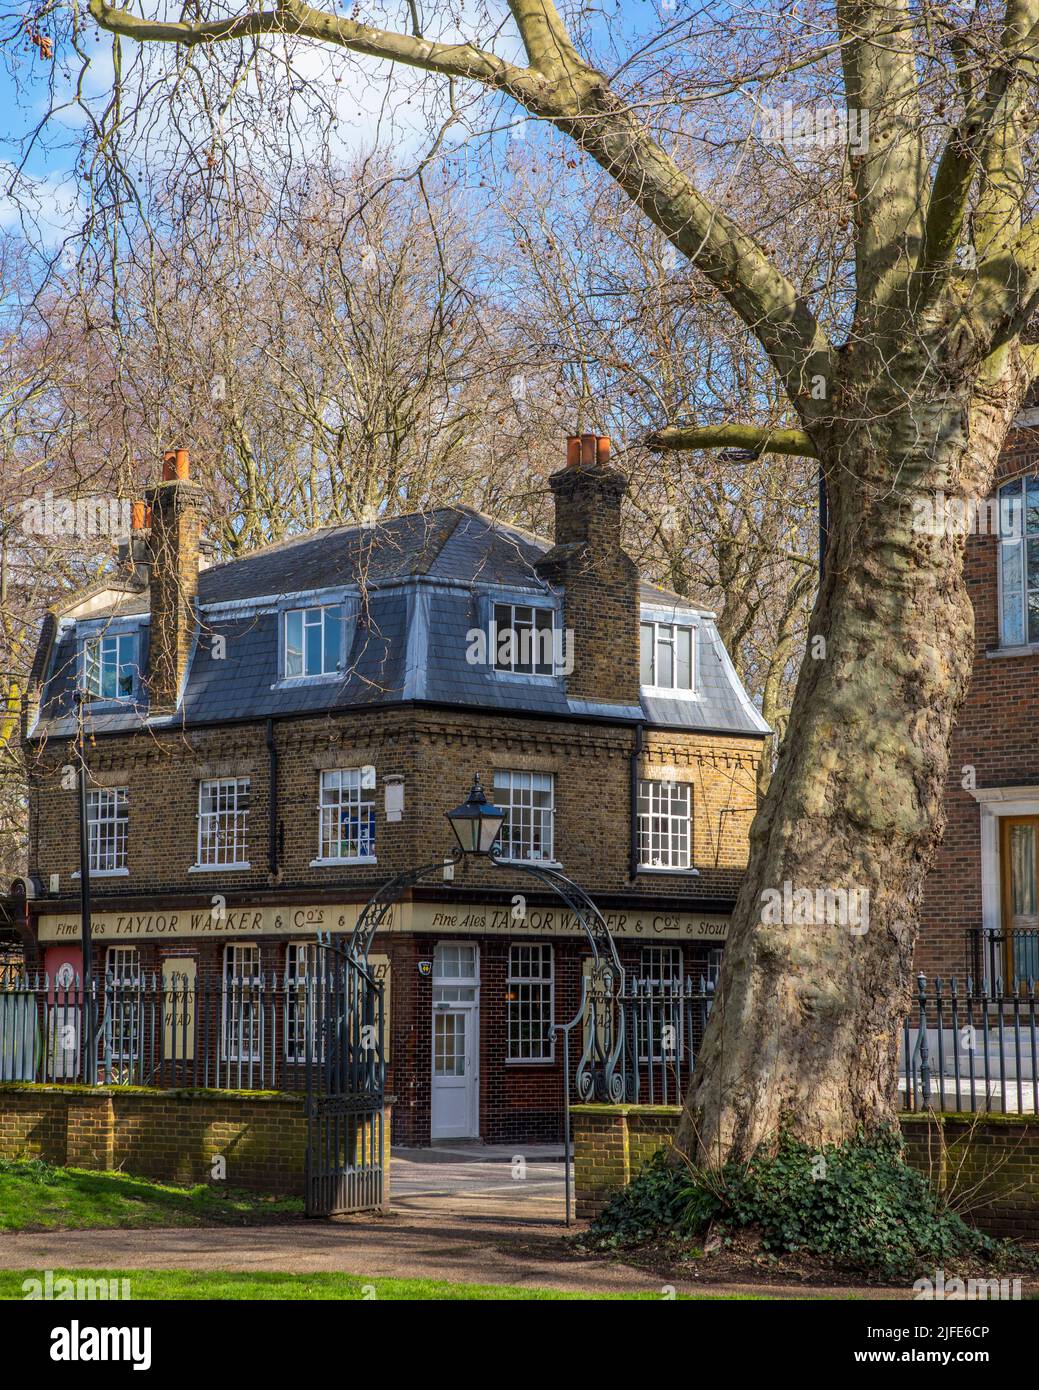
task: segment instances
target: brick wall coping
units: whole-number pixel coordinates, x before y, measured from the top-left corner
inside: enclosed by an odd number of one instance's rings
[[[680,1117],[684,1108],[680,1106],[622,1103],[624,1104],[582,1103],[570,1106],[571,1113],[576,1114],[611,1116],[650,1115]]]
[[[926,1112],[898,1112],[899,1125],[960,1123],[989,1124],[1010,1127],[1039,1126],[1039,1114],[1027,1113],[1023,1114],[979,1111],[973,1112],[930,1111]],[[571,1114],[607,1117],[622,1117],[643,1115],[681,1117],[683,1107],[670,1105],[581,1103],[570,1106]]]
[[[0,1094],[30,1095],[45,1094],[87,1097],[102,1099],[131,1095],[158,1099],[199,1100],[257,1101],[266,1103],[296,1105],[305,1099],[304,1093],[250,1090],[206,1089],[165,1089],[122,1085],[109,1087],[93,1087],[69,1084],[5,1082],[0,1084]]]
[[[899,1112],[899,1121],[902,1126],[916,1124],[934,1124],[943,1125],[949,1122],[1005,1126],[1011,1128],[1022,1127],[1030,1125],[1039,1126],[1039,1114],[1029,1113],[1024,1114],[981,1111],[948,1112],[944,1111],[927,1112]]]

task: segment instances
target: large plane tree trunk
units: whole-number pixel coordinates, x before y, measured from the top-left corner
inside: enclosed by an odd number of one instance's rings
[[[825,570],[786,736],[770,786],[752,829],[750,860],[727,942],[720,986],[677,1137],[679,1151],[714,1164],[747,1156],[785,1131],[809,1143],[842,1142],[858,1129],[887,1124],[895,1117],[898,1033],[907,1005],[922,885],[942,830],[950,732],[969,682],[973,655],[973,612],[962,579],[963,537],[918,529],[937,496],[984,498],[1006,430],[1023,392],[1023,377],[1010,366],[994,388],[928,389],[869,393],[869,407],[822,443],[830,506],[830,531]],[[836,890],[835,912],[817,892]],[[843,913],[841,890],[859,890]],[[796,894],[810,889],[812,906]]]

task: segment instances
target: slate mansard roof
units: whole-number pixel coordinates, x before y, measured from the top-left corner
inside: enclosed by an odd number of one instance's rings
[[[460,505],[362,526],[326,528],[294,537],[200,572],[197,631],[179,709],[174,716],[150,717],[144,702],[90,702],[89,719],[92,732],[118,732],[170,723],[193,725],[368,707],[411,701],[512,713],[628,720],[642,718],[651,726],[756,736],[771,732],[741,685],[719,636],[712,612],[644,581],[641,587],[642,611],[692,621],[696,627],[696,697],[665,698],[643,691],[640,706],[603,705],[567,697],[563,678],[504,675],[466,660],[470,631],[487,628],[493,602],[558,596],[535,571],[535,562],[551,548],[550,543]],[[29,736],[66,736],[76,730],[73,696],[77,680],[77,648],[85,633],[139,629],[141,665],[146,667],[149,595],[146,584],[112,580],[100,601],[84,606],[82,594],[70,607],[79,617],[52,618],[44,630],[39,659],[42,686],[39,714]],[[279,680],[279,623],[286,608],[332,600],[344,602],[348,614],[345,671],[332,677]]]

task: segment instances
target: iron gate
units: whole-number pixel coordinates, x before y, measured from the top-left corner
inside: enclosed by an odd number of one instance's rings
[[[385,1068],[383,988],[366,967],[339,944],[323,941],[314,947],[313,966],[297,984],[295,1029],[305,1057],[307,1116],[306,1211],[308,1216],[323,1216],[376,1209],[383,1205],[386,1138],[384,1131]]]

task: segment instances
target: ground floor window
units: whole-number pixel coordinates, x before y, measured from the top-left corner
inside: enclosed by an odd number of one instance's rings
[[[226,1060],[258,1062],[261,1058],[263,1017],[261,992],[260,949],[258,945],[235,944],[225,947],[222,1005],[222,1020],[223,1054]]]
[[[639,1060],[643,1062],[669,1060],[679,1056],[684,1029],[683,1008],[681,989],[684,966],[682,947],[653,945],[642,947],[640,967],[640,982],[646,992],[645,1006],[640,1009],[639,1030]]]
[[[101,1028],[105,1053],[110,1060],[129,1060],[136,1055],[141,1043],[142,1005],[140,964],[137,948],[132,946],[110,946],[106,951],[104,1001]]]
[[[554,1059],[554,1040],[549,1036],[553,1017],[554,978],[552,945],[545,943],[512,944],[509,955],[507,986],[507,1060],[549,1062]]]
[[[292,943],[287,947],[285,979],[285,1057],[290,1062],[303,1063],[316,1055],[316,1020],[319,1004],[315,993],[320,988],[319,971],[319,949],[316,944]]]

